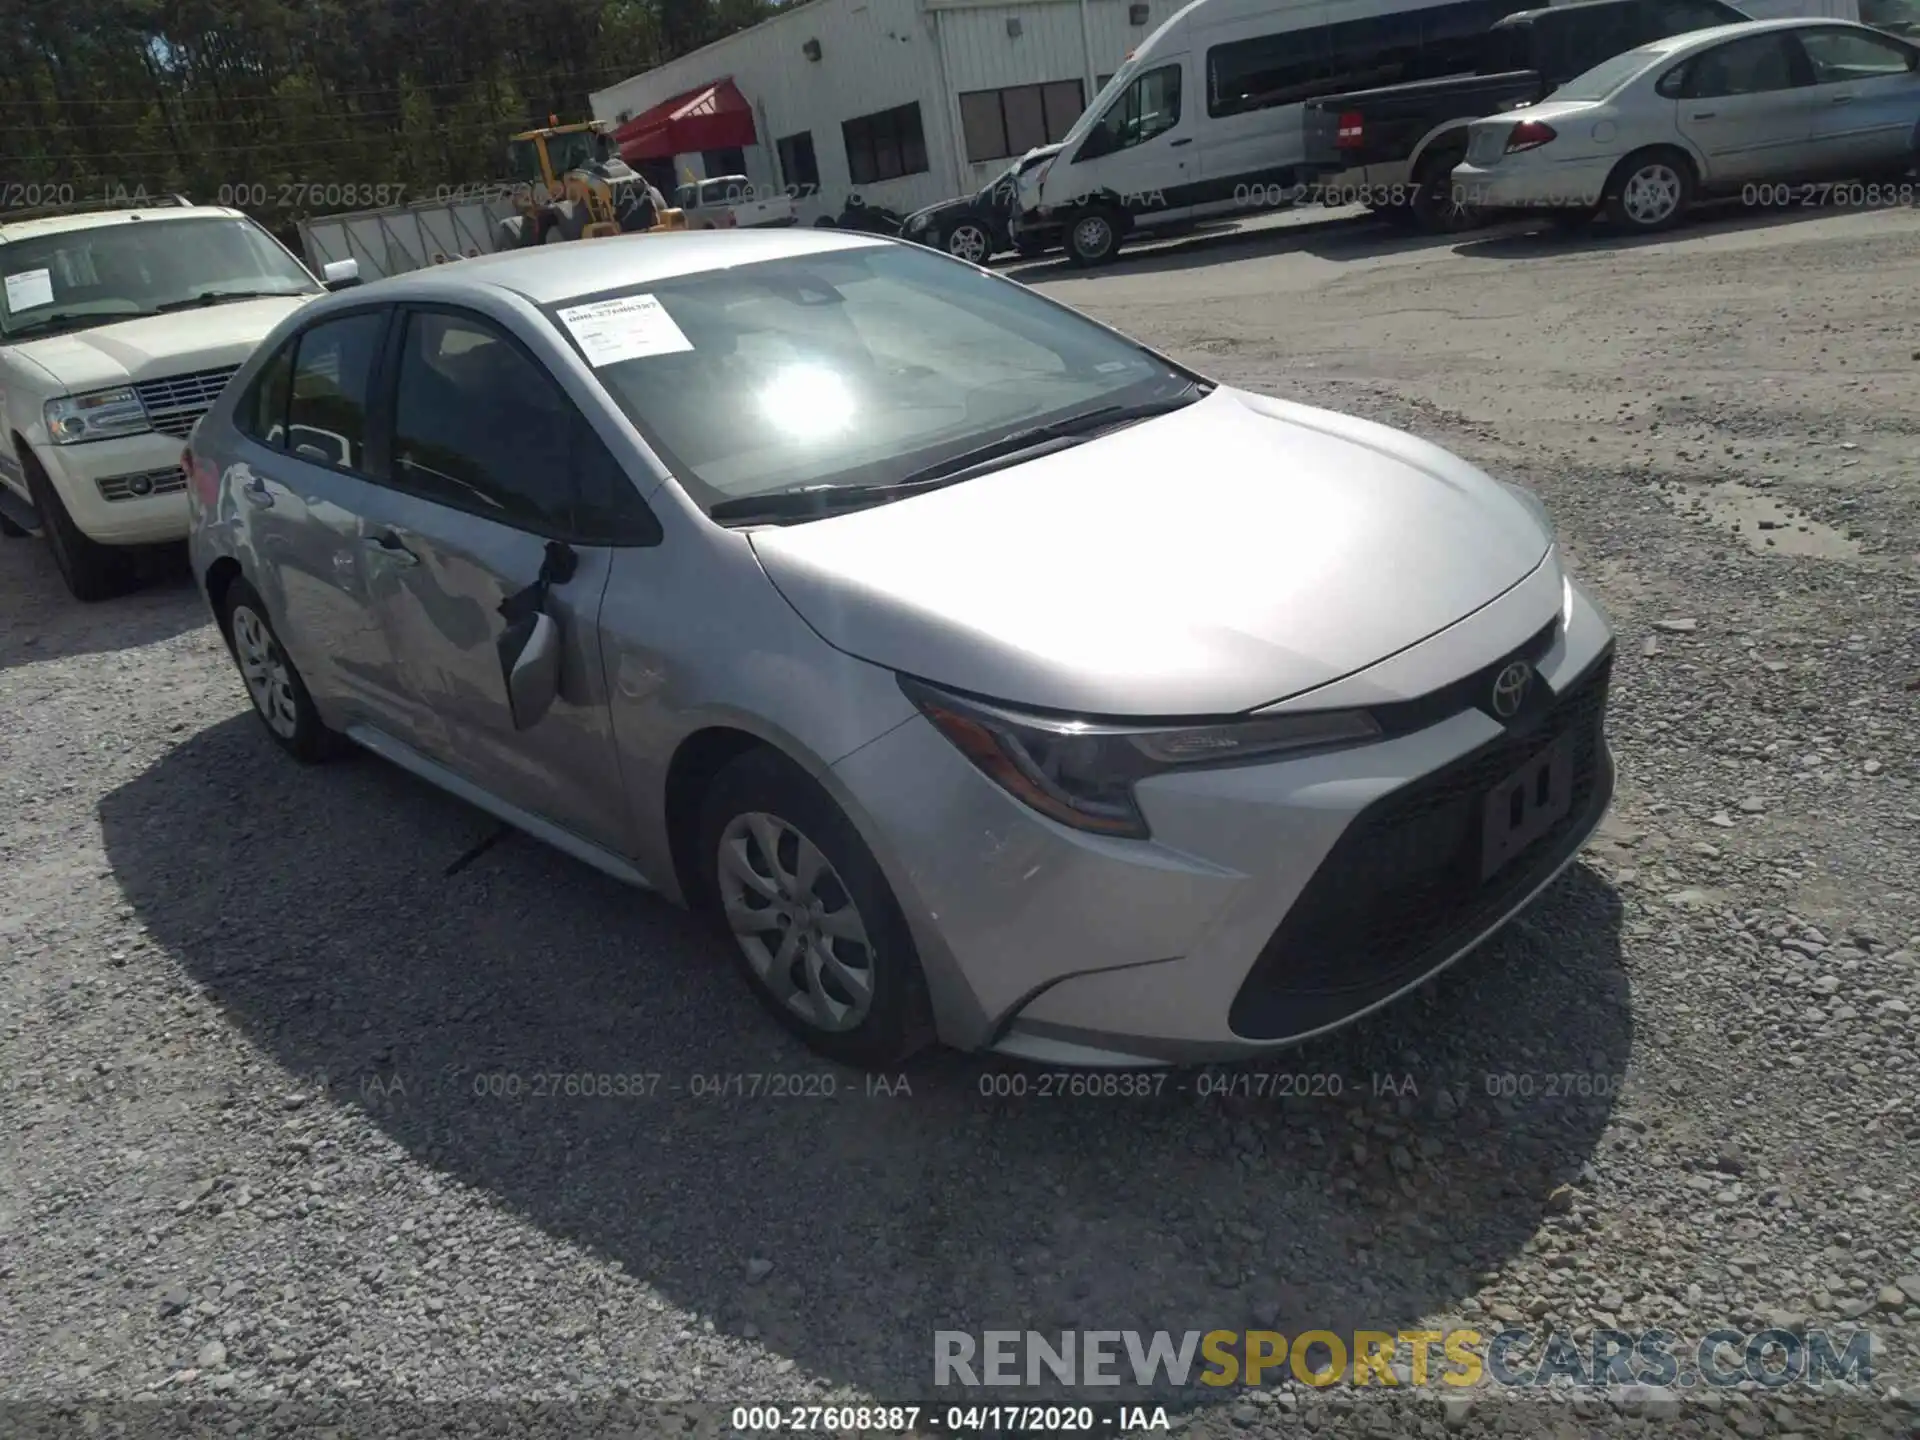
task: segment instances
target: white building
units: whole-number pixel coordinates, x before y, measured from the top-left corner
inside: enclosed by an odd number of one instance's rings
[[[944,198],[977,190],[1030,148],[1059,139],[1130,51],[1185,0],[807,0],[758,25],[592,95],[593,116],[619,122],[623,155],[662,186],[732,172],[801,195],[801,222],[839,212],[849,195],[903,213]]]

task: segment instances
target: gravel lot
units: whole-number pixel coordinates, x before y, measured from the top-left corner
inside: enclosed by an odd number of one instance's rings
[[[1094,278],[1043,264],[1022,277],[1230,381],[1403,424],[1541,492],[1621,632],[1612,727],[1622,784],[1602,842],[1517,924],[1413,1000],[1273,1068],[1337,1078],[1338,1098],[1158,1099],[982,1098],[1001,1066],[937,1055],[888,1095],[815,1063],[766,1022],[697,925],[367,758],[303,770],[272,749],[183,577],[93,608],[70,604],[41,545],[0,545],[0,779],[7,818],[0,876],[0,1400],[74,1403],[70,1412],[1,1411],[0,1430],[72,1425],[122,1399],[496,1402],[414,1417],[576,1436],[589,1422],[501,1400],[928,1398],[935,1329],[1558,1327],[1870,1327],[1873,1394],[1725,1392],[1547,1402],[1495,1395],[1330,1396],[1293,1383],[1189,1410],[1188,1433],[1569,1434],[1619,1427],[1701,1435],[1913,1433],[1920,1416],[1920,329],[1920,235],[1911,212],[1719,218],[1643,244],[1490,233],[1442,245],[1339,222],[1138,253]],[[705,1076],[810,1075],[814,1099],[700,1095]],[[548,1073],[657,1076],[626,1098],[533,1094]],[[342,1412],[355,1436],[399,1424],[367,1409]]]

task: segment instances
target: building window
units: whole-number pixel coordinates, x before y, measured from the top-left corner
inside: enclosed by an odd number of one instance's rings
[[[978,162],[1019,156],[1036,147],[1062,140],[1086,105],[1081,83],[1078,79],[963,93],[959,96],[968,160]]]
[[[803,198],[819,191],[819,175],[813,140],[810,131],[800,133],[777,140],[777,149],[782,181],[790,195]]]
[[[702,152],[702,163],[704,174],[708,177],[715,178],[740,175],[745,173],[744,151],[740,146],[725,149]]]
[[[929,167],[918,102],[843,122],[842,127],[850,181],[859,186],[927,172]]]

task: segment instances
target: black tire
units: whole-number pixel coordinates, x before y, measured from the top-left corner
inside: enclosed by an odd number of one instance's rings
[[[29,532],[9,518],[4,513],[0,513],[0,537],[11,538],[21,538],[27,536]]]
[[[341,737],[322,723],[303,679],[280,643],[264,602],[245,580],[233,579],[221,597],[220,627],[255,712],[273,741],[302,763],[317,763],[333,757],[343,748]],[[247,666],[242,657],[243,640],[235,625],[245,628],[252,619],[262,630],[272,659],[284,668],[291,725],[280,728],[267,714],[267,704],[247,677]]]
[[[838,228],[837,223],[831,215],[820,215],[813,223],[813,228],[826,229],[833,229]]]
[[[990,259],[995,247],[992,235],[986,227],[975,221],[963,220],[956,224],[940,238],[939,244],[949,255],[976,264],[984,264]]]
[[[1448,150],[1423,157],[1413,179],[1413,194],[1408,207],[1415,227],[1425,234],[1440,235],[1460,233],[1478,227],[1483,218],[1479,208],[1471,204],[1453,181],[1452,172],[1465,158],[1465,150]]]
[[[130,571],[127,555],[118,548],[99,544],[78,529],[39,463],[28,452],[22,459],[33,502],[42,519],[44,532],[57,565],[73,597],[86,604],[110,598],[125,588]]]
[[[1672,228],[1685,218],[1698,184],[1691,162],[1679,150],[1653,147],[1633,153],[1623,159],[1610,175],[1603,195],[1602,212],[1609,224],[1627,232],[1649,234]],[[1664,204],[1657,202],[1657,192],[1667,192]]]
[[[696,843],[701,905],[712,914],[734,959],[759,1001],[788,1029],[816,1052],[840,1063],[871,1070],[898,1064],[933,1043],[934,1029],[925,981],[907,923],[874,857],[850,821],[820,786],[789,760],[770,750],[757,748],[732,762],[715,777],[702,806]],[[826,906],[825,914],[844,914],[850,906],[869,943],[830,938],[857,974],[863,958],[871,996],[846,1029],[829,1028],[784,1000],[748,959],[747,947],[727,919],[720,862],[722,842],[731,825],[755,814],[772,817],[814,845],[828,865],[812,891]],[[773,868],[754,839],[738,852],[768,885]],[[783,972],[767,967],[786,982],[806,968],[797,951]],[[789,935],[791,923],[780,923],[755,934]],[[780,865],[791,865],[782,831]],[[766,899],[764,907],[770,914],[786,902]],[[843,999],[854,994],[842,985],[837,992]]]
[[[1119,253],[1125,223],[1119,213],[1110,206],[1090,206],[1070,220],[1066,228],[1065,247],[1072,262],[1080,267],[1092,267],[1110,263]]]

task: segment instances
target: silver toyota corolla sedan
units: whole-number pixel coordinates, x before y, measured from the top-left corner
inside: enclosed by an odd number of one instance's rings
[[[1246,1057],[1346,1023],[1422,982],[1500,926],[1568,864],[1609,805],[1614,774],[1602,728],[1613,642],[1605,619],[1568,578],[1540,504],[1432,445],[1380,425],[1220,385],[1014,282],[916,246],[844,233],[792,230],[618,238],[468,261],[329,296],[289,317],[230,384],[191,439],[192,565],[268,732],[303,761],[355,742],[607,872],[709,913],[766,1005],[822,1054],[856,1064],[888,1064],[932,1040],[1057,1063],[1134,1064]]]

